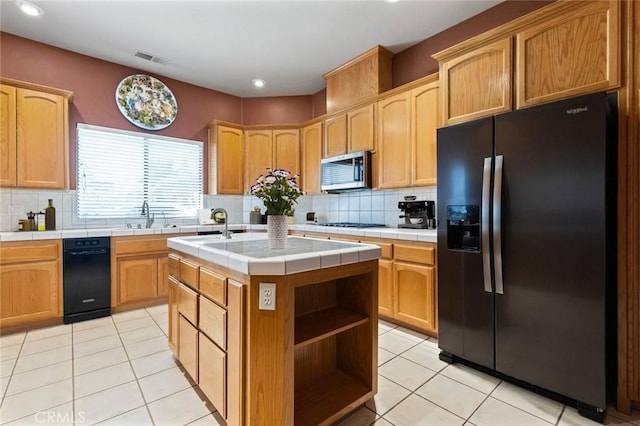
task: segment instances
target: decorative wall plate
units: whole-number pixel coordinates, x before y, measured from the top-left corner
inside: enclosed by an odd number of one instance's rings
[[[166,85],[156,78],[142,74],[134,74],[123,79],[117,87],[115,95],[118,108],[125,118],[138,127],[148,130],[159,130],[167,127],[175,120],[178,110],[177,102],[172,92]]]

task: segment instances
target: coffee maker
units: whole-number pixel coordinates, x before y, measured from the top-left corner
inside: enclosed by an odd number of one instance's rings
[[[398,208],[404,212],[399,218],[404,218],[406,222],[398,224],[398,228],[425,229],[436,229],[435,214],[435,202],[433,201],[416,200],[406,199],[412,197],[405,197],[405,201],[398,202]]]

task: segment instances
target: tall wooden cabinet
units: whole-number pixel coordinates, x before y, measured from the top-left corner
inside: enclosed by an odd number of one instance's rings
[[[303,127],[302,132],[302,140],[301,144],[302,154],[302,188],[308,194],[315,194],[320,193],[321,181],[322,136],[322,122],[317,122]]]
[[[209,172],[209,193],[220,194],[230,194],[241,195],[244,191],[244,156],[243,131],[240,126],[236,127],[231,124],[214,121],[209,126],[209,159],[210,163]]]
[[[411,96],[409,92],[404,92],[379,101],[377,105],[377,160],[379,180],[377,185],[382,189],[397,188],[410,186],[411,180],[410,168],[411,164],[411,147],[410,143],[411,131]]]
[[[300,134],[299,129],[295,128],[289,129],[270,129],[255,129],[245,130],[245,191],[249,191],[250,187],[255,183],[257,176],[265,174],[267,168],[288,170],[294,175],[301,175],[300,160]]]
[[[42,188],[63,189],[68,186],[68,104],[72,98],[72,92],[2,78],[0,88],[1,110],[0,121],[0,154],[2,154],[2,171],[0,171],[0,185],[7,187]]]
[[[376,161],[378,173],[378,187],[382,189],[432,185],[436,185],[436,162],[437,128],[440,122],[438,105],[439,99],[439,82],[432,77],[428,83],[399,93],[379,101],[377,105],[377,124]]]
[[[435,81],[420,86],[411,90],[411,180],[412,186],[425,186],[436,185],[437,179],[437,171],[436,167],[437,157],[437,129],[440,125],[439,94],[439,81]]]

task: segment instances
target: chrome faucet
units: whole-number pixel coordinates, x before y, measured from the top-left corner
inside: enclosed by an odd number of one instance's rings
[[[150,228],[154,221],[155,216],[154,212],[151,216],[150,212],[150,208],[148,203],[145,199],[145,201],[143,201],[141,215],[146,217],[146,223],[145,228]]]
[[[226,210],[222,208],[217,208],[212,211],[210,218],[214,220],[216,213],[220,212],[224,213],[225,221],[224,223],[225,227],[221,237],[224,239],[230,239],[231,235],[228,230],[228,215]]]

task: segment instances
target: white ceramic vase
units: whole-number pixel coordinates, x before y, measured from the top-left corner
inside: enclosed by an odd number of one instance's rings
[[[284,249],[286,246],[286,242],[288,230],[287,216],[283,215],[267,215],[267,232],[269,244],[269,249]]]

